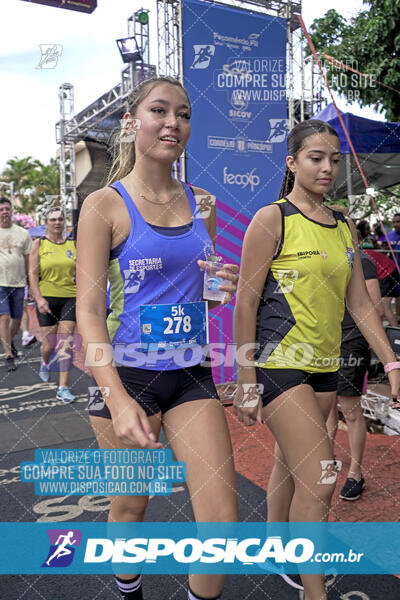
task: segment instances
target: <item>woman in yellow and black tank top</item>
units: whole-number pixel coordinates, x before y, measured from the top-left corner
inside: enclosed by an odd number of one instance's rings
[[[393,394],[398,395],[400,387],[400,363],[396,363],[379,318],[367,293],[359,256],[355,228],[341,213],[330,210],[323,204],[323,196],[331,188],[338,173],[340,153],[339,139],[335,130],[323,121],[311,120],[298,124],[289,134],[285,177],[279,199],[258,211],[248,228],[244,239],[237,299],[234,318],[235,344],[246,352],[238,352],[238,356],[246,355],[246,360],[237,365],[238,389],[235,401],[235,413],[244,424],[267,423],[276,439],[275,464],[269,481],[267,497],[269,521],[323,521],[327,519],[337,475],[337,465],[327,433],[325,422],[336,395],[337,374],[340,364],[341,328],[346,298],[348,307],[359,328],[384,364],[388,363]],[[301,575],[306,600],[327,600],[323,575]],[[285,575],[286,580],[295,587],[299,586]]]
[[[60,208],[53,208],[48,212],[46,220],[46,236],[34,242],[30,258],[30,284],[37,306],[37,315],[41,330],[42,339],[41,352],[42,359],[39,375],[42,381],[48,382],[51,370],[59,371],[59,385],[56,397],[64,403],[74,402],[75,398],[68,386],[69,373],[72,365],[73,334],[75,326],[76,281],[75,283],[76,257],[75,242],[66,238],[64,234],[65,218],[63,212]]]

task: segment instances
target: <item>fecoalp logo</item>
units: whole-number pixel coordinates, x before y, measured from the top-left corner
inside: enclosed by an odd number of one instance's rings
[[[260,177],[255,174],[255,168],[251,171],[247,173],[243,174],[238,174],[228,173],[227,167],[223,167],[223,183],[230,185],[239,185],[243,189],[250,186],[251,191],[254,191],[254,188],[260,184]]]
[[[75,548],[80,546],[82,538],[82,534],[80,530],[56,529],[47,530],[48,537],[49,535],[50,547],[46,559],[42,565],[42,567],[66,567],[71,564],[75,553]]]

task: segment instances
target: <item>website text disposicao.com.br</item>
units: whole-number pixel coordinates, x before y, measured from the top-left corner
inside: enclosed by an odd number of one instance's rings
[[[91,538],[87,540],[84,558],[84,563],[102,563],[106,562],[131,563],[156,562],[158,559],[168,557],[179,563],[188,564],[198,563],[209,564],[226,563],[260,564],[272,561],[282,565],[286,563],[298,564],[311,562],[327,564],[360,563],[364,553],[356,552],[351,548],[344,552],[320,552],[315,550],[315,546],[312,540],[308,538],[293,538],[285,544],[280,536],[272,536],[265,539],[259,538],[249,538],[240,540],[229,538],[210,538],[203,540],[192,538],[184,538],[177,541],[170,538],[137,538],[112,540],[108,538]]]

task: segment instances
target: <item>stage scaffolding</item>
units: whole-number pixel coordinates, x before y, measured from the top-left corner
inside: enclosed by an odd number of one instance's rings
[[[150,64],[149,24],[142,24],[137,17],[144,9],[137,10],[128,20],[128,36],[135,36],[143,56],[143,61],[128,64],[121,72],[121,82],[77,114],[74,114],[74,90],[72,85],[68,83],[62,84],[59,89],[60,109],[60,119],[56,126],[56,139],[60,146],[60,190],[61,202],[68,210],[72,210],[73,225],[76,225],[78,214],[78,199],[75,178],[75,143],[82,139],[88,138],[107,144],[117,119],[121,117],[124,111],[128,95],[141,80],[154,74],[174,76],[183,82],[182,37],[182,0],[156,0],[157,14],[158,57],[157,68]],[[299,22],[296,15],[301,13],[301,1],[283,0],[249,0],[245,2],[237,0],[213,3],[283,18],[287,24],[287,90],[289,127],[318,111],[318,84],[312,59],[305,61],[304,54],[305,44]],[[178,162],[175,169],[175,176],[185,179],[184,159]]]
[[[85,138],[108,145],[112,135],[120,125],[119,120],[125,111],[127,97],[141,80],[156,74],[156,66],[149,64],[150,49],[149,44],[149,25],[139,21],[139,15],[146,11],[139,9],[128,20],[128,37],[135,36],[137,42],[142,55],[142,59],[125,65],[121,72],[121,81],[77,114],[74,114],[74,86],[66,82],[59,87],[60,113],[60,118],[56,126],[56,140],[60,147],[60,201],[69,214],[72,210],[72,224],[75,232],[79,210],[79,204],[75,176],[75,144]]]

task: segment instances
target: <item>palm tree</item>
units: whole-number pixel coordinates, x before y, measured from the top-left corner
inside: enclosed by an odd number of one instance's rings
[[[51,158],[49,164],[45,165],[40,161],[29,156],[21,159],[15,158],[9,160],[0,178],[8,182],[14,182],[15,210],[29,214],[34,212],[41,204],[45,204],[47,200],[46,196],[57,196],[60,192],[60,182],[58,161]]]
[[[32,169],[36,168],[39,162],[30,156],[20,159],[16,157],[9,159],[3,172],[0,177],[5,181],[14,183],[14,192],[16,196],[23,194],[29,185]]]

